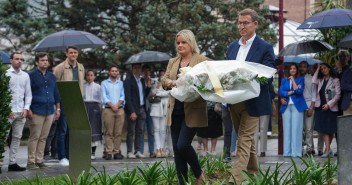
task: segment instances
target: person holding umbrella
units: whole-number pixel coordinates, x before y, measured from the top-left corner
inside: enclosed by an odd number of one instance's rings
[[[333,157],[333,152],[330,146],[333,138],[333,134],[337,132],[337,125],[338,105],[338,101],[340,98],[340,83],[332,67],[329,64],[323,63],[318,65],[318,67],[312,79],[312,83],[317,84],[318,86],[315,107],[316,114],[315,115],[316,124],[314,129],[320,133],[323,133],[324,142],[326,147],[322,157],[325,158],[329,156]]]
[[[166,117],[166,124],[171,126],[171,132],[175,163],[177,172],[177,176],[181,185],[185,184],[184,180],[188,183],[188,168],[187,164],[189,164],[196,178],[196,184],[199,185],[206,180],[202,171],[195,151],[191,144],[194,137],[199,127],[208,127],[207,110],[207,105],[205,100],[201,98],[198,99],[193,102],[181,102],[170,95],[169,98]],[[176,34],[175,45],[177,49],[177,56],[169,61],[164,78],[161,80],[162,86],[165,90],[170,90],[176,85],[177,75],[179,73],[179,69],[188,66],[192,67],[208,59],[200,54],[193,32],[189,30],[182,30]]]

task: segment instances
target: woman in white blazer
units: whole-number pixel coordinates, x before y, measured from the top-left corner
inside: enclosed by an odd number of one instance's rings
[[[169,95],[169,91],[165,91],[162,87],[160,80],[161,80],[162,76],[161,77],[159,73],[159,82],[156,83],[152,88],[152,95],[161,97],[161,101],[157,103],[151,103],[151,109],[150,116],[152,117],[154,129],[154,136],[156,148],[156,156],[160,158],[161,157],[166,157],[166,155],[164,151],[164,147],[166,132],[166,122],[165,124],[166,116],[168,99]]]

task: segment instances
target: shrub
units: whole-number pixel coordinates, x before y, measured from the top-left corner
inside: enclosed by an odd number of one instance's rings
[[[2,63],[1,58],[0,61],[0,159],[4,158],[3,153],[5,152],[5,148],[7,136],[7,133],[11,126],[10,122],[8,121],[8,117],[11,113],[11,109],[9,105],[11,102],[11,95],[9,89],[9,82],[10,78],[6,76],[6,71],[5,67]]]

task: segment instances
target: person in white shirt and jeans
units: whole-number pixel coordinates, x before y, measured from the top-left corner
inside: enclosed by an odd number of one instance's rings
[[[26,121],[27,113],[31,104],[32,96],[30,81],[29,75],[21,70],[20,68],[24,60],[22,54],[18,52],[13,52],[10,57],[11,67],[7,71],[6,76],[10,76],[10,80],[9,84],[12,98],[10,105],[11,109],[11,113],[8,120],[12,125],[12,137],[9,154],[9,162],[8,171],[24,171],[26,168],[19,166],[16,162],[16,157],[20,143],[21,138],[24,125]]]
[[[308,107],[308,109],[304,111],[304,121],[306,140],[307,147],[306,148],[306,154],[310,155],[314,155],[315,154],[313,138],[314,120],[314,110],[317,91],[317,85],[312,83],[312,75],[308,73],[309,69],[309,66],[306,60],[299,63],[299,69],[300,73],[304,78],[304,85],[305,83],[303,94],[306,103]]]

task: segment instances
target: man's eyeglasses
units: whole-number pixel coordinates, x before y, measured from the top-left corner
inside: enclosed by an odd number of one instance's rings
[[[24,61],[24,59],[22,58],[14,58],[14,60],[19,60]]]
[[[238,22],[237,25],[239,26],[243,25],[245,27],[249,25],[249,24],[253,22],[249,22],[245,21],[247,22]]]

